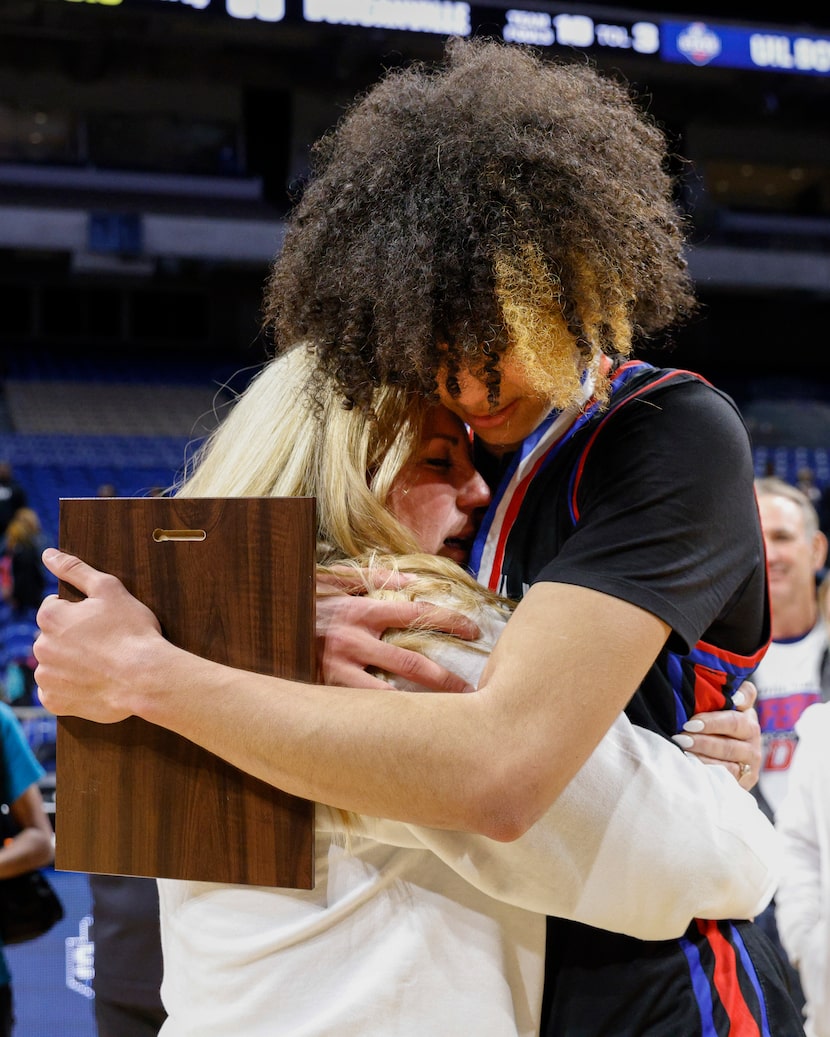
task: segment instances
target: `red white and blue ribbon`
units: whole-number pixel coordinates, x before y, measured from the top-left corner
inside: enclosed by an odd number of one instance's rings
[[[536,475],[550,463],[564,444],[596,414],[602,404],[592,396],[594,380],[586,380],[584,400],[563,411],[553,410],[524,441],[512,459],[484,517],[471,551],[470,566],[478,581],[494,591],[504,592],[502,574],[506,544],[525,497]],[[612,377],[612,394],[648,365],[635,361],[623,365]]]

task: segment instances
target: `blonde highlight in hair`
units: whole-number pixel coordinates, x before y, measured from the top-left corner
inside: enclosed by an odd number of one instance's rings
[[[495,288],[510,343],[510,358],[520,366],[539,397],[561,410],[582,401],[584,376],[589,373],[593,380],[595,398],[607,401],[610,384],[599,363],[602,355],[628,356],[632,349],[632,326],[622,293],[612,300],[600,295],[597,272],[583,256],[573,266],[579,282],[577,307],[569,307],[562,282],[551,273],[539,248],[529,242],[516,254],[501,253],[495,260]]]

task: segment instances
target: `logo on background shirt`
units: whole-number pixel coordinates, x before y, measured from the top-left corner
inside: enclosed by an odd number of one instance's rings
[[[789,769],[798,739],[794,732],[788,732],[781,734],[776,734],[769,737],[763,735],[763,749],[762,772],[776,772],[785,771]]]
[[[781,732],[792,732],[798,719],[807,707],[821,699],[820,692],[811,690],[782,696],[760,698],[756,705],[760,727],[762,734]]]

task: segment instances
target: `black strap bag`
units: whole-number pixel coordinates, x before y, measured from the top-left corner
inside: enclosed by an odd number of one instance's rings
[[[36,869],[0,881],[0,939],[3,945],[11,945],[31,940],[46,933],[65,916],[63,906],[54,889],[42,871]]]

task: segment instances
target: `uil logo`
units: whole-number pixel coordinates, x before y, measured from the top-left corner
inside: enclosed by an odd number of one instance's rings
[[[718,56],[721,50],[721,41],[717,34],[702,22],[697,22],[691,24],[677,36],[677,48],[689,61],[698,66],[705,65]]]

